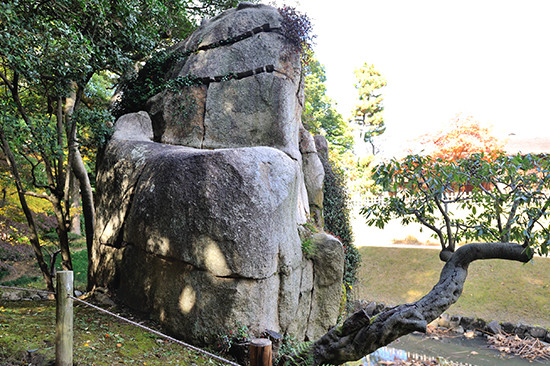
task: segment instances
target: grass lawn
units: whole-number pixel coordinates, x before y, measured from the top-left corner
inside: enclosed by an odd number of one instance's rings
[[[74,303],[74,365],[191,365],[200,366],[221,364],[198,353],[154,335],[128,323],[116,319],[80,304]],[[56,314],[55,301],[0,301],[0,365],[38,364],[42,365],[51,364],[55,358],[55,320]],[[85,291],[87,270],[87,251],[83,249],[72,252],[72,257],[75,280],[74,287]],[[12,281],[0,283],[4,285],[28,288],[45,288],[41,276],[27,275]],[[135,319],[134,315],[125,308],[110,309],[127,318]],[[160,327],[146,319],[141,319],[159,331]],[[33,262],[36,274],[39,274],[38,266]],[[55,266],[60,269],[60,255]]]
[[[90,308],[76,304],[74,308],[74,365],[194,365],[199,366],[222,365],[184,347],[165,340],[134,326],[98,312]],[[0,364],[7,365],[38,364],[42,365],[51,364],[55,358],[55,301],[30,301],[4,302],[0,301]]]
[[[501,260],[493,260],[477,261],[471,264],[462,296],[447,312],[452,315],[473,316],[488,320],[518,322],[550,328],[550,258],[535,258],[532,263],[525,264]],[[362,255],[362,265],[358,272],[359,283],[354,287],[356,298],[396,305],[401,303],[415,301],[427,293],[437,283],[443,263],[438,259],[438,251],[425,249],[387,248],[377,247],[360,247],[359,250]]]

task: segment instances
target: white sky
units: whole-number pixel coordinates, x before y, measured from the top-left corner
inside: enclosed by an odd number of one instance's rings
[[[399,145],[407,138],[413,138],[434,128],[438,130],[459,112],[470,114],[482,122],[493,126],[498,134],[515,133],[519,135],[550,136],[550,0],[459,0],[344,0],[338,1],[316,0],[288,0],[282,2],[291,5],[308,14],[314,24],[314,31],[317,35],[315,50],[318,60],[326,66],[328,95],[337,102],[339,111],[347,118],[356,98],[353,70],[366,62],[373,64],[389,82],[383,91],[387,130],[385,139]]]

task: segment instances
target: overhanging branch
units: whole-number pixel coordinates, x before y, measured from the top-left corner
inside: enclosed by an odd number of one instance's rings
[[[338,365],[350,361],[357,360],[381,347],[385,346],[400,337],[415,331],[425,331],[428,323],[434,320],[458,300],[462,292],[469,264],[476,260],[489,259],[502,259],[523,262],[528,262],[531,258],[522,245],[510,243],[473,243],[461,247],[453,254],[442,270],[439,281],[428,294],[416,302],[409,304],[403,304],[387,310],[370,319],[364,311],[360,310],[348,318],[343,325],[332,329],[313,344],[307,351],[313,359],[315,365],[328,364]]]

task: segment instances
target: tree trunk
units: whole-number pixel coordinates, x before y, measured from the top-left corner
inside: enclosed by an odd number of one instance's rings
[[[82,235],[81,228],[81,213],[80,194],[79,183],[74,174],[74,172],[71,172],[70,181],[70,205],[71,209],[70,228],[70,233],[78,235]]]
[[[18,168],[13,154],[2,129],[0,125],[0,140],[2,144],[2,149],[7,157],[8,163],[11,168],[17,190],[21,206],[23,210],[31,232],[30,235],[30,241],[38,264],[43,276],[46,286],[47,291],[55,292],[51,274],[45,261],[42,253],[36,225],[30,209],[27,203],[22,183],[20,177]]]
[[[80,183],[81,191],[83,213],[85,222],[85,230],[87,250],[88,259],[88,263],[91,263],[92,248],[93,240],[93,230],[95,223],[95,211],[94,206],[93,193],[88,175],[83,162],[82,158],[76,144],[73,148],[73,160],[71,165],[74,172]],[[91,285],[90,277],[91,273],[88,270],[88,286]]]
[[[63,209],[62,204],[62,199],[54,195],[50,195],[49,199],[52,204],[57,223],[56,232],[58,235],[60,252],[61,254],[63,271],[64,270],[68,271],[73,270],[71,257],[68,236],[69,223]]]
[[[389,344],[398,338],[414,331],[425,332],[428,323],[435,319],[459,299],[467,276],[467,270],[470,263],[480,259],[502,259],[518,261],[525,263],[531,259],[522,245],[507,243],[473,243],[461,247],[452,255],[442,270],[439,281],[428,294],[416,302],[409,304],[404,304],[388,309],[370,319],[364,310],[355,311],[341,326],[333,328],[301,353],[294,355],[294,359],[310,359],[313,365],[331,364],[337,365],[350,361],[358,360],[379,348]],[[286,363],[293,364],[292,359]]]
[[[79,182],[82,202],[82,210],[85,222],[85,231],[88,256],[88,263],[91,263],[91,258],[93,238],[93,230],[95,223],[95,210],[94,205],[93,192],[89,178],[81,155],[78,147],[78,143],[76,137],[77,128],[76,123],[72,118],[73,113],[79,106],[83,91],[83,89],[73,82],[72,85],[72,90],[69,97],[67,97],[65,111],[66,124],[70,127],[68,129],[69,155],[71,156],[70,165],[72,170]],[[91,283],[90,278],[90,271],[88,271],[88,287]]]

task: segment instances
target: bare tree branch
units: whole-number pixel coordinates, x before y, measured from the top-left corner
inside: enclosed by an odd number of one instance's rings
[[[50,199],[49,195],[42,193],[38,193],[30,191],[23,191],[24,195],[38,198],[43,199],[50,201]]]
[[[442,246],[442,250],[446,249],[445,248],[445,240],[442,231],[435,226],[427,222],[423,216],[416,210],[414,212],[416,218],[424,225],[433,231],[438,235],[440,242]]]

